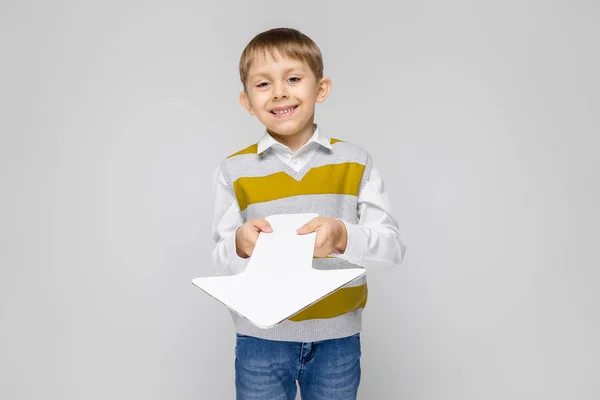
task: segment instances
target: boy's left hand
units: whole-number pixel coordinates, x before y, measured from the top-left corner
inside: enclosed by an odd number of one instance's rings
[[[328,217],[319,216],[310,221],[297,230],[297,234],[306,234],[316,232],[315,248],[314,253],[314,257],[326,257],[333,253],[337,253],[340,254],[345,252],[347,244],[347,231],[344,223],[338,220]]]

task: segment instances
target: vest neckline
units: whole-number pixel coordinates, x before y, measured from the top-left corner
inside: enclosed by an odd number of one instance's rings
[[[281,164],[285,173],[297,181],[301,181],[310,169],[312,169],[316,162],[326,150],[320,145],[305,165],[297,172],[283,161],[278,158],[273,152],[272,148],[270,148],[265,151],[270,157],[274,157],[277,162]]]

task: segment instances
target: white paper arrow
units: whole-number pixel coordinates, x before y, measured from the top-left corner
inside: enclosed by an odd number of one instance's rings
[[[269,328],[289,318],[316,302],[365,274],[366,270],[362,268],[353,268],[330,270],[317,270],[312,267],[316,233],[297,235],[296,230],[319,214],[305,213],[302,214],[280,214],[267,217],[273,231],[269,233],[260,233],[254,250],[244,271],[239,274],[230,276],[202,277],[193,279],[192,283],[229,308],[260,328]]]

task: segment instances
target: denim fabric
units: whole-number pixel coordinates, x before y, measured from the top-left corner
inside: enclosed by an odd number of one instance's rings
[[[298,382],[302,400],[355,400],[359,385],[361,373],[360,364],[361,350],[359,334],[343,338],[312,342],[295,342],[273,341],[237,334],[235,353],[235,379],[237,400],[295,400]]]

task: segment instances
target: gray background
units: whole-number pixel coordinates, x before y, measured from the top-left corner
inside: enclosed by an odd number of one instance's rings
[[[599,121],[599,7],[596,1],[370,1],[366,4],[316,2],[85,1],[2,1],[0,8],[1,256],[0,295],[0,399],[233,399],[233,326],[226,310],[190,283],[191,278],[211,274],[211,173],[222,157],[259,139],[262,127],[239,107],[237,64],[242,49],[255,33],[277,26],[294,26],[311,36],[324,52],[326,73],[335,85],[328,100],[317,108],[317,120],[327,134],[367,147],[383,174],[408,250],[403,267],[370,273],[370,296],[363,335],[363,376],[359,398],[391,400],[594,399],[600,398],[600,315],[598,311],[600,194],[598,145]]]

